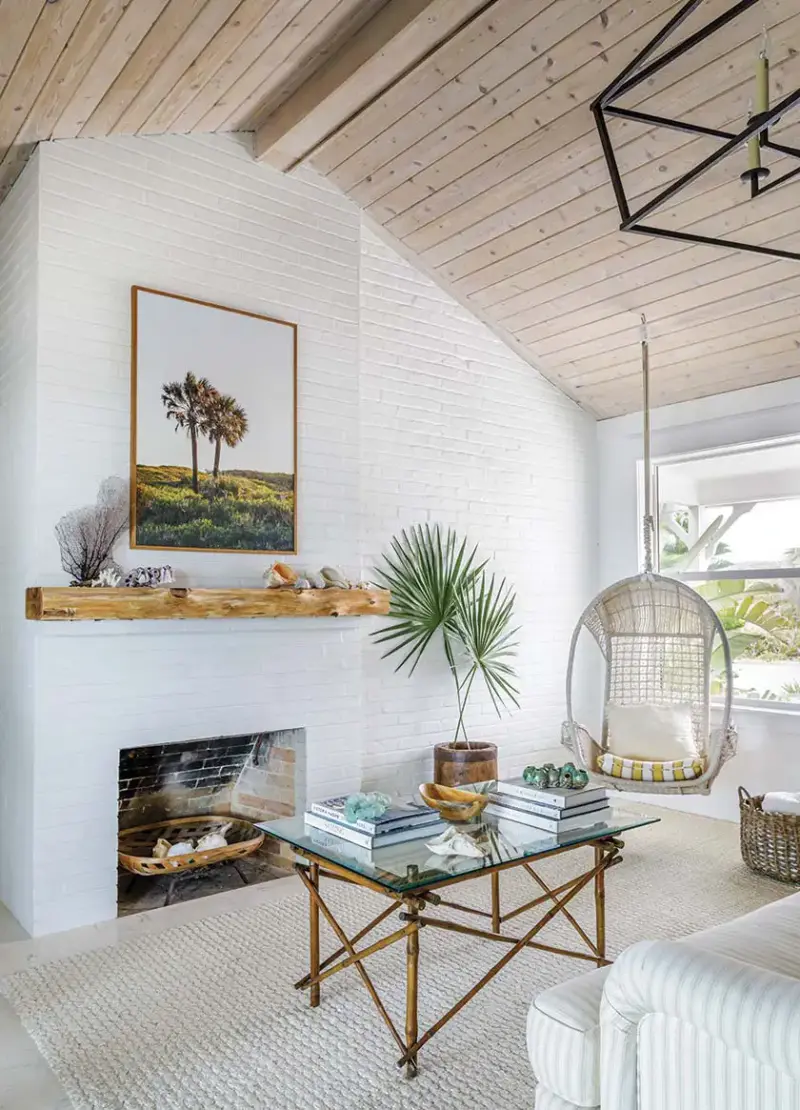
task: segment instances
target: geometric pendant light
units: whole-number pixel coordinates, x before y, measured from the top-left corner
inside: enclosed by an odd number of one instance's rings
[[[592,108],[621,219],[620,230],[691,243],[715,245],[783,258],[800,260],[800,252],[675,230],[657,225],[659,210],[708,171],[730,157],[731,178],[740,177],[751,201],[800,176],[800,150],[772,141],[769,128],[800,101],[800,88],[771,106],[769,94],[769,63],[765,32],[763,45],[756,62],[754,107],[740,132],[732,132],[623,107],[618,102],[627,93],[669,66],[695,46],[714,37],[726,25],[763,0],[740,0],[727,11],[676,44],[653,57],[689,16],[701,6],[704,0],[688,0],[653,39],[593,102]],[[617,118],[680,131],[718,140],[718,148],[632,213],[608,127],[608,118]],[[769,150],[797,160],[797,165],[772,180],[770,168],[763,163]],[[746,148],[748,157],[747,169],[742,172],[735,153]],[[800,202],[800,182],[796,182],[798,206]]]

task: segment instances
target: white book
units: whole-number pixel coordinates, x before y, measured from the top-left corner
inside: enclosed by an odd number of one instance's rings
[[[559,809],[569,809],[585,805],[591,800],[607,799],[608,794],[604,787],[588,787],[578,790],[557,787],[540,789],[532,786],[520,778],[497,781],[495,792],[555,807]]]
[[[586,828],[605,823],[610,820],[613,812],[609,806],[581,815],[569,817],[558,820],[549,819],[527,811],[490,803],[486,808],[484,812],[489,815],[515,821],[552,834],[573,831],[580,828]]]
[[[334,850],[347,858],[363,865],[375,865],[374,849],[354,844],[338,836],[334,836],[312,827],[308,827],[307,834],[311,842],[317,847],[323,850]],[[392,863],[391,852],[385,849],[381,851],[380,864],[381,869],[403,877],[407,873],[404,858],[400,852],[396,867]],[[298,849],[298,853],[302,854],[302,849]]]
[[[437,826],[423,825],[417,825],[397,831],[375,836],[306,811],[304,818],[306,825],[310,826],[365,848],[371,848],[375,849],[435,835],[439,831]]]
[[[567,810],[525,799],[512,795],[490,792],[489,796],[491,803],[535,814],[555,820],[561,820],[567,815],[571,817],[607,808],[608,804],[607,798],[591,799],[585,805],[572,807]]]
[[[309,810],[314,814],[322,817],[375,836],[417,824],[434,825],[441,822],[439,814],[421,802],[412,801],[395,803],[383,814],[376,819],[359,818],[354,821],[348,821],[345,815],[347,796],[339,796],[312,803]]]

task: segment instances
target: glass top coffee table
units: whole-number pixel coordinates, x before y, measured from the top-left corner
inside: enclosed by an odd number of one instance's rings
[[[309,893],[309,973],[294,985],[308,991],[312,1008],[320,1004],[320,983],[338,972],[354,966],[401,1053],[398,1063],[410,1077],[416,1074],[419,1050],[518,954],[527,948],[587,961],[599,967],[607,965],[605,929],[605,871],[622,861],[620,834],[657,822],[657,818],[620,812],[614,820],[554,837],[506,818],[484,817],[481,821],[454,827],[466,831],[484,850],[484,857],[441,857],[428,850],[424,838],[370,851],[306,825],[301,816],[258,825],[269,835],[293,848],[297,857],[295,869]],[[418,966],[420,930],[429,927],[507,945],[505,953],[458,1002],[425,1032],[418,1029]],[[386,908],[352,937],[348,937],[320,892],[323,877],[343,881],[383,894],[390,900]],[[406,1008],[404,1037],[389,1015],[364,965],[369,955],[405,940],[406,970]],[[534,869],[539,861],[565,853],[576,853],[586,847],[593,853],[589,868],[553,888]],[[502,912],[501,873],[512,868],[525,870],[538,890],[530,901]],[[481,910],[446,899],[439,891],[467,880],[487,877],[489,888],[488,909]],[[557,914],[569,921],[581,944],[574,949],[553,946],[534,939]],[[594,940],[570,912],[567,904],[592,883],[594,895]],[[326,920],[341,945],[323,960],[320,951],[320,914]],[[369,944],[355,947],[391,915],[398,914],[399,927]],[[539,907],[544,910],[532,925],[527,920],[517,935],[506,933],[505,923]],[[485,927],[472,926],[446,918],[448,907],[485,919]],[[435,826],[431,838],[442,830]]]

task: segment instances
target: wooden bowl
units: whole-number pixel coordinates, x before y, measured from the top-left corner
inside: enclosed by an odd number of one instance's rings
[[[444,820],[454,823],[468,822],[479,817],[488,803],[489,799],[488,795],[432,783],[426,783],[419,786],[419,792],[426,805],[438,811]]]

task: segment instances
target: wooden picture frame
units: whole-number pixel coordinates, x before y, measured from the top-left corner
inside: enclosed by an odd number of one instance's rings
[[[132,548],[284,555],[297,553],[297,325],[276,318],[142,286],[131,286],[131,493],[130,544]]]

